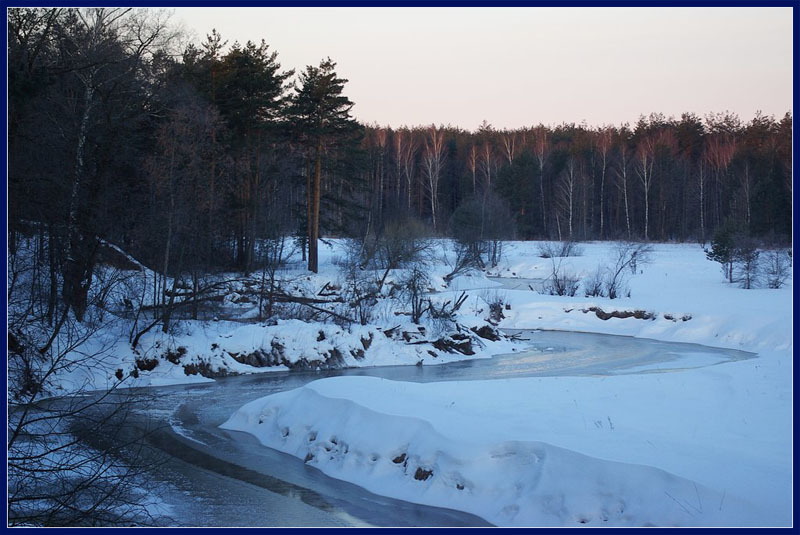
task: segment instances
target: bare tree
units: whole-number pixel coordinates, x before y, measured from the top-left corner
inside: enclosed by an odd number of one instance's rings
[[[479,160],[480,168],[482,172],[484,181],[484,190],[486,191],[490,189],[492,184],[492,180],[496,173],[497,164],[493,148],[491,143],[487,138],[480,147]]]
[[[373,310],[379,291],[375,279],[370,272],[363,269],[363,260],[362,255],[363,245],[356,240],[349,240],[345,259],[340,262],[340,271],[342,279],[342,297],[344,301],[341,316],[350,321],[356,321],[365,326],[372,318]]]
[[[439,183],[441,178],[441,174],[445,159],[444,133],[442,129],[437,129],[435,125],[431,125],[426,132],[425,144],[422,161],[426,189],[430,200],[430,206],[432,221],[432,225],[434,229],[438,228]]]
[[[377,292],[381,291],[390,273],[408,264],[425,261],[431,252],[432,243],[428,236],[428,231],[419,220],[410,218],[390,221],[385,226],[381,234],[377,237],[375,247],[375,260],[378,266],[383,272],[377,283]]]
[[[470,150],[467,157],[467,166],[471,173],[472,181],[472,192],[474,196],[477,192],[477,185],[476,178],[478,166],[478,148],[474,143],[470,146]]]
[[[792,273],[792,267],[790,251],[775,249],[766,252],[766,264],[764,269],[764,273],[766,280],[767,287],[773,289],[781,288]]]
[[[547,225],[546,206],[544,190],[544,168],[550,152],[550,142],[548,136],[548,131],[544,126],[540,125],[535,129],[533,138],[534,150],[539,166],[539,187],[541,208],[542,224],[543,233],[547,236]]]
[[[636,171],[641,183],[643,187],[644,197],[643,201],[644,209],[644,239],[648,241],[649,221],[649,195],[653,182],[653,170],[655,158],[656,142],[655,138],[652,134],[647,134],[638,142],[636,150]]]
[[[48,275],[35,266],[41,261],[32,240],[27,240],[9,259],[8,286],[8,324],[7,469],[8,485],[7,518],[9,526],[74,526],[146,524],[150,522],[141,476],[145,465],[140,455],[143,435],[132,430],[127,421],[131,413],[130,397],[119,392],[131,371],[118,370],[116,376],[105,377],[103,373],[110,346],[99,342],[98,332],[111,332],[117,322],[110,297],[123,279],[113,270],[104,270],[90,291],[85,314],[81,322],[71,316],[56,326],[46,320],[47,295],[36,290],[41,287],[39,279]],[[60,394],[58,388],[68,378],[73,385],[68,394]]]
[[[207,171],[217,157],[218,145],[213,142],[214,134],[221,129],[221,120],[214,109],[196,100],[186,97],[183,104],[170,111],[168,120],[163,123],[156,134],[161,151],[150,156],[145,164],[147,175],[150,180],[155,201],[152,215],[154,225],[162,224],[159,234],[165,235],[160,277],[156,277],[155,305],[160,306],[164,333],[168,330],[180,272],[191,264],[195,288],[199,285],[198,276],[199,258],[208,247],[197,246],[204,236],[210,239],[205,229],[207,218],[205,210],[210,209],[205,192],[213,178]],[[172,274],[172,288],[168,290],[168,281]],[[189,255],[194,260],[183,262]],[[248,194],[256,196],[256,191]]]
[[[606,176],[606,172],[608,167],[610,151],[613,145],[613,129],[610,127],[604,127],[598,132],[596,141],[601,160],[601,176],[599,200],[600,204],[600,238],[604,238],[604,226],[605,206],[604,197]]]
[[[555,257],[551,257],[551,275],[545,283],[544,288],[550,295],[567,296],[571,297],[575,295],[579,287],[580,283],[579,277],[573,272],[563,267],[562,266],[563,258],[556,259]]]
[[[746,228],[750,229],[751,219],[751,199],[753,183],[753,178],[750,169],[750,161],[745,161],[743,170],[738,174],[739,182],[743,198],[742,203],[744,204],[745,220]]]
[[[516,131],[510,131],[504,130],[501,135],[501,139],[504,151],[504,155],[509,165],[513,163],[517,150],[517,136]]]
[[[575,188],[579,179],[579,173],[578,164],[574,157],[569,157],[564,170],[559,177],[558,188],[558,197],[560,210],[564,212],[568,223],[568,236],[569,240],[573,240],[573,226],[574,206]],[[557,219],[559,238],[561,241],[561,231],[559,219]]]
[[[74,10],[75,24],[67,25],[62,37],[71,45],[61,48],[68,57],[68,65],[83,90],[79,112],[71,190],[69,199],[66,256],[64,268],[63,295],[67,308],[71,308],[80,322],[85,311],[87,293],[91,284],[93,257],[92,251],[96,246],[92,238],[82,231],[79,219],[80,199],[87,180],[87,141],[96,121],[96,110],[109,97],[109,93],[129,91],[132,82],[156,49],[163,48],[175,37],[168,30],[163,12],[117,8],[91,8]]]
[[[421,264],[415,263],[411,267],[406,276],[401,282],[401,287],[404,289],[402,295],[404,300],[411,308],[411,318],[414,323],[418,324],[424,312],[428,309],[429,303],[426,293],[429,291],[430,283],[426,267]]]
[[[401,129],[397,129],[394,133],[392,140],[392,144],[394,161],[395,187],[395,192],[396,204],[400,205],[400,198],[402,190],[403,178],[403,165],[402,154],[408,141],[407,132]]]
[[[727,172],[733,159],[736,149],[736,143],[733,137],[728,134],[712,134],[707,138],[704,153],[704,157],[714,174],[714,184],[715,188],[714,203],[715,224],[720,225],[722,217],[722,203],[723,177]]]
[[[626,227],[626,233],[629,240],[631,237],[631,222],[629,206],[628,187],[628,170],[631,164],[631,151],[628,144],[628,129],[624,127],[620,129],[619,142],[619,159],[615,169],[617,178],[617,186],[621,191],[623,198]]]
[[[614,264],[606,269],[606,276],[604,280],[604,287],[605,295],[611,299],[619,298],[627,291],[627,271],[634,275],[638,266],[652,262],[653,249],[651,245],[643,243],[625,242],[619,242],[614,250]]]
[[[699,213],[701,236],[701,243],[705,245],[706,237],[705,208],[705,198],[707,175],[706,177],[707,167],[707,158],[705,152],[698,162],[698,182],[699,204]]]
[[[375,198],[375,206],[377,210],[377,221],[382,223],[383,217],[384,189],[385,189],[385,164],[387,149],[387,128],[376,127],[375,132],[375,142],[378,150],[377,159]]]
[[[415,159],[417,148],[417,141],[413,131],[404,128],[397,131],[395,135],[395,156],[398,168],[398,175],[402,169],[402,175],[405,180],[406,198],[406,208],[410,211],[412,208],[412,200],[415,166]]]

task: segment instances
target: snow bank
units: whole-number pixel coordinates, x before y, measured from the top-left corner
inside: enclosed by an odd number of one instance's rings
[[[502,526],[644,526],[787,526],[792,524],[792,280],[783,288],[745,290],[726,283],[717,264],[708,260],[698,245],[655,244],[652,264],[640,265],[629,281],[631,297],[619,299],[541,295],[523,285],[499,290],[485,275],[543,280],[550,275],[550,260],[539,258],[535,243],[517,242],[504,247],[505,258],[496,269],[464,279],[473,312],[481,314],[477,292],[500,291],[509,303],[501,328],[570,330],[625,335],[752,351],[758,358],[699,367],[666,373],[644,364],[636,374],[604,377],[550,377],[503,380],[415,384],[363,377],[340,377],[311,382],[306,387],[256,400],[238,410],[222,427],[250,432],[266,445],[296,456],[334,477],[354,482],[376,493],[411,501],[468,511]],[[583,244],[583,256],[562,259],[563,266],[584,278],[613,255],[614,243]]]
[[[695,244],[653,244],[652,263],[637,266],[637,273],[630,278],[631,298],[612,299],[587,297],[580,292],[574,297],[542,295],[526,290],[503,290],[512,306],[501,326],[506,328],[567,330],[627,335],[669,341],[694,343],[756,352],[792,350],[792,279],[781,289],[743,289],[725,282],[718,263],[707,260],[702,248]],[[504,260],[491,274],[507,277],[546,278],[550,273],[552,261],[538,257],[534,242],[513,242],[504,248]],[[608,264],[614,253],[615,244],[608,242],[580,244],[583,256],[562,258],[562,268],[583,278],[592,274],[599,265]],[[606,312],[640,310],[654,314],[654,320],[618,319],[601,320],[588,309],[596,307]]]
[[[719,380],[721,366],[688,373],[634,375],[603,378],[545,378],[415,384],[365,377],[342,377],[320,380],[298,389],[253,401],[236,412],[222,427],[251,433],[267,446],[297,456],[331,476],[357,483],[373,492],[409,501],[463,510],[503,526],[565,526],[585,524],[599,526],[704,526],[785,525],[791,522],[791,431],[772,436],[776,426],[790,417],[790,389],[776,396],[766,390],[766,384],[750,385],[750,395],[736,395],[750,363],[730,364],[736,371]]]
[[[391,330],[373,325],[367,326],[353,325],[344,327],[333,324],[295,320],[279,320],[274,324],[221,321],[182,321],[176,331],[167,334],[154,330],[142,337],[138,348],[132,350],[124,333],[103,332],[83,350],[87,352],[104,352],[108,357],[98,358],[91,369],[78,368],[73,375],[61,377],[61,388],[67,390],[88,382],[91,388],[103,389],[113,384],[120,374],[126,376],[133,372],[136,376],[126,380],[126,386],[157,386],[210,381],[219,376],[284,371],[292,369],[324,369],[328,368],[423,364],[433,365],[474,358],[489,358],[493,355],[517,351],[523,346],[507,339],[493,341],[482,338],[472,331],[464,330],[463,336],[469,337],[472,354],[466,355],[457,351],[442,350],[431,344],[440,334],[431,333],[408,321],[398,322]],[[477,318],[466,318],[462,325],[467,328],[477,328],[487,323]],[[104,339],[111,340],[103,347]]]

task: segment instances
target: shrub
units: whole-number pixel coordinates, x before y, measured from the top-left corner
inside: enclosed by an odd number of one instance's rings
[[[734,262],[736,273],[736,277],[743,289],[751,289],[757,282],[759,275],[759,264],[758,260],[760,252],[757,247],[758,243],[753,238],[745,237],[740,237],[736,242],[736,246],[734,252]]]
[[[603,266],[598,266],[594,273],[584,280],[584,293],[586,297],[606,297],[605,289],[605,279],[607,271]]]
[[[556,258],[575,257],[583,255],[583,248],[573,241],[557,241],[553,242],[547,241],[537,243],[537,247],[540,258]]]
[[[552,270],[551,275],[544,285],[544,290],[551,295],[568,296],[575,296],[579,287],[579,278],[573,272],[562,269],[560,260],[557,264],[551,257],[552,263]]]
[[[646,243],[626,242],[621,242],[616,245],[613,253],[614,257],[614,265],[607,270],[604,282],[604,287],[605,295],[612,300],[623,295],[630,296],[630,292],[627,285],[627,281],[626,270],[630,270],[631,274],[636,273],[637,266],[652,262],[652,246]]]
[[[423,265],[421,264],[414,264],[409,270],[406,276],[400,281],[401,287],[401,295],[405,303],[411,307],[411,316],[412,320],[415,324],[419,323],[420,319],[427,308],[428,301],[425,295],[430,285],[430,280]]]
[[[496,291],[488,291],[483,293],[481,297],[488,306],[489,312],[489,321],[493,322],[496,324],[500,322],[504,317],[503,312],[505,308],[507,300],[506,295],[495,290]]]
[[[767,251],[765,254],[764,273],[766,285],[770,288],[775,289],[781,288],[791,274],[792,267],[791,262],[791,251],[776,250]]]
[[[737,237],[740,233],[739,228],[735,223],[729,220],[719,227],[715,231],[711,241],[711,248],[705,250],[707,259],[720,263],[724,274],[730,283],[734,283],[734,275],[733,270],[735,257],[736,241]]]

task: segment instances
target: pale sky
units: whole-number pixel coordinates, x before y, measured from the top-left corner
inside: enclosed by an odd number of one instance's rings
[[[352,114],[362,122],[394,125],[450,124],[473,130],[485,119],[496,128],[516,128],[540,123],[587,122],[590,126],[635,121],[639,115],[659,112],[677,117],[685,110],[699,115],[730,110],[747,122],[759,110],[779,118],[792,109],[793,81],[792,8],[494,8],[472,7],[444,8],[261,8],[177,8],[173,17],[200,41],[215,27],[229,43],[265,40],[278,54],[282,68],[300,70],[329,56],[337,63],[337,74],[349,80],[344,93],[356,103]]]

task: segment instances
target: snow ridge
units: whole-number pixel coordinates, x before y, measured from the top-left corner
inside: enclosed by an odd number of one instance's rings
[[[305,460],[330,476],[354,482],[375,493],[409,501],[457,509],[474,513],[499,526],[618,526],[747,525],[753,509],[746,502],[651,466],[622,463],[592,457],[540,441],[496,440],[478,436],[473,442],[443,434],[424,419],[374,410],[348,399],[322,394],[313,385],[255,400],[240,408],[221,428],[252,433],[265,445]],[[350,387],[381,380],[384,388],[393,381],[370,378],[331,378],[314,384],[339,382]]]

